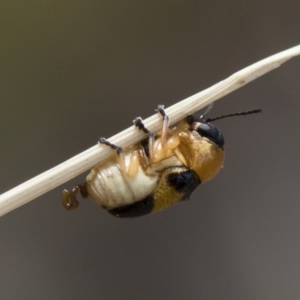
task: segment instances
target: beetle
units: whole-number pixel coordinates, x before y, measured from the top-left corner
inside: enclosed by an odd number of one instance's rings
[[[140,117],[135,118],[134,125],[149,137],[145,140],[126,149],[111,143],[105,138],[100,138],[98,142],[116,150],[116,155],[96,165],[89,173],[84,183],[75,186],[70,192],[66,190],[63,191],[63,206],[68,210],[76,208],[79,204],[76,198],[76,194],[80,193],[83,198],[90,196],[97,203],[114,216],[121,218],[130,218],[143,216],[163,209],[178,202],[188,200],[191,194],[197,186],[213,178],[223,166],[224,160],[224,137],[217,127],[210,122],[227,117],[261,112],[260,109],[230,114],[214,118],[209,118],[205,120],[203,115],[198,119],[191,115],[187,116],[175,127],[169,129],[169,118],[166,113],[163,105],[158,105],[157,111],[163,118],[161,131],[156,135],[145,127]]]

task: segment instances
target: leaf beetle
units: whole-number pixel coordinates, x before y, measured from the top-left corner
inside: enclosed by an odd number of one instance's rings
[[[113,215],[120,218],[129,218],[138,217],[161,210],[171,205],[188,199],[197,186],[213,178],[223,166],[224,160],[224,138],[221,132],[210,122],[230,116],[245,115],[261,112],[260,109],[230,114],[214,118],[209,118],[205,120],[203,115],[198,119],[193,116],[187,116],[175,127],[169,129],[169,119],[162,105],[158,105],[157,110],[162,117],[162,130],[156,135],[145,127],[140,117],[135,118],[134,123],[137,128],[147,134],[148,138],[143,141],[124,150],[122,147],[113,144],[103,137],[98,142],[116,150],[116,155],[96,165],[87,176],[85,183],[75,186],[71,191],[63,190],[63,205],[68,210],[74,209],[79,205],[75,195],[79,192],[84,199],[89,196],[97,203]]]

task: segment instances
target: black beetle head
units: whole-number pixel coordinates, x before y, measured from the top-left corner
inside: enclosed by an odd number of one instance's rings
[[[214,143],[221,148],[223,148],[224,144],[224,139],[223,134],[219,131],[217,127],[210,123],[203,122],[205,123],[197,123],[200,125],[195,129],[198,133],[198,134],[208,139]]]

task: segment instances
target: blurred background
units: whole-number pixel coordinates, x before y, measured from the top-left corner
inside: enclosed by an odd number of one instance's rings
[[[300,299],[300,200],[299,196],[300,126],[300,56],[217,102],[209,116],[213,116],[261,107],[264,114],[221,120],[215,123],[225,136],[226,165],[214,180],[199,187],[188,202],[176,205],[162,212],[131,220],[116,219],[89,200],[80,201],[78,210],[66,212],[61,205],[61,191],[85,180],[86,173],[0,218],[0,299],[57,299],[244,299]],[[0,194],[94,145],[100,136],[109,137],[130,126],[134,117],[139,116],[145,118],[153,114],[157,104],[163,103],[167,107],[216,83],[244,67],[275,53],[300,43],[299,0],[205,1],[192,0],[136,1],[10,1],[2,0],[0,6],[0,134],[1,176]]]

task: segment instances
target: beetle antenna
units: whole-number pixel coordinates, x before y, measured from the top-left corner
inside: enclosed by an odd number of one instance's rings
[[[200,120],[204,120],[204,118],[209,112],[213,107],[214,105],[213,101],[212,103],[210,103],[204,113],[200,115]]]
[[[252,110],[246,111],[234,113],[221,116],[210,118],[206,119],[206,122],[209,122],[221,119],[228,117],[237,116],[247,115],[257,113],[259,113],[263,111],[260,109],[254,109]]]

